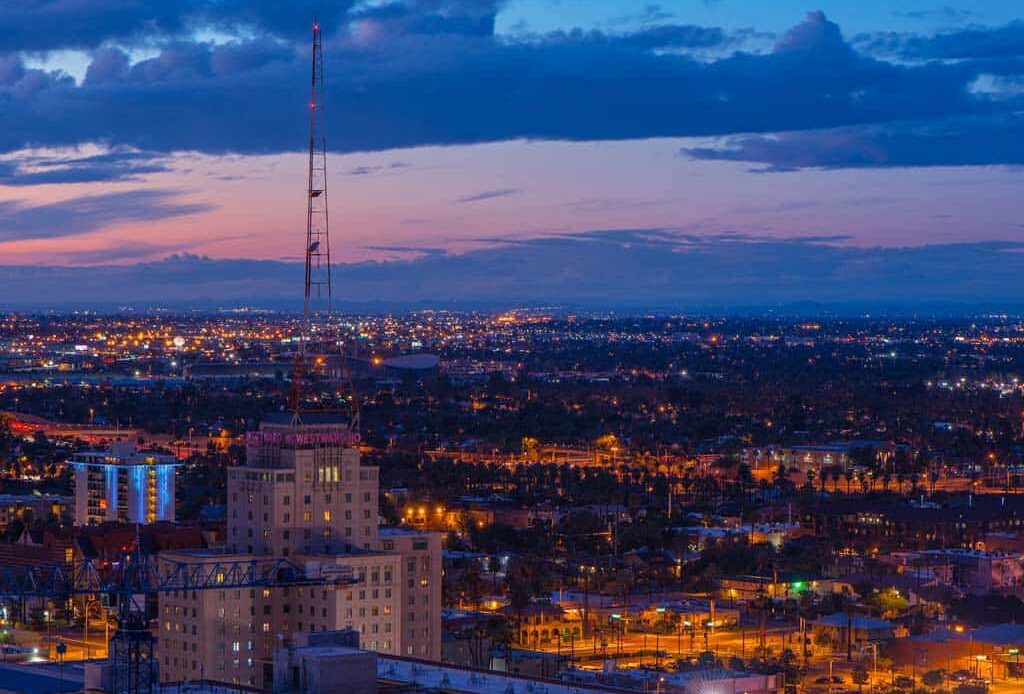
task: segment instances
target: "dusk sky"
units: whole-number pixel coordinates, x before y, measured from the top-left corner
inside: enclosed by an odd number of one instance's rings
[[[396,2],[201,0],[7,0],[0,5],[0,262],[32,273],[44,266],[144,265],[246,259],[291,262],[303,253],[310,19],[317,10],[325,35],[332,254],[353,278],[361,272],[416,273],[425,298],[493,298],[502,292],[481,278],[492,272],[525,272],[554,248],[565,265],[547,269],[568,284],[517,300],[572,300],[574,279],[603,267],[591,251],[575,259],[572,246],[595,242],[646,276],[636,245],[654,245],[660,254],[771,255],[774,268],[812,256],[843,267],[844,277],[876,277],[880,267],[908,265],[907,284],[891,284],[889,296],[910,292],[920,299],[973,299],[983,285],[947,294],[937,290],[950,271],[989,277],[994,266],[1014,277],[1024,241],[1024,8],[1018,1],[838,0],[816,2],[727,0],[412,0]],[[814,272],[809,273],[779,300],[816,296]],[[430,285],[429,276],[466,272],[466,290]],[[9,271],[0,287],[10,295],[33,288]],[[665,285],[665,301],[693,298],[672,281]],[[936,254],[948,259],[919,272],[915,259]],[[689,257],[667,275],[708,266]],[[364,281],[350,298],[373,299],[374,288]],[[245,290],[270,296],[278,290],[256,283]],[[495,259],[511,252],[519,265],[501,267]],[[1001,299],[1024,298],[1016,284]],[[638,293],[658,299],[656,286]]]

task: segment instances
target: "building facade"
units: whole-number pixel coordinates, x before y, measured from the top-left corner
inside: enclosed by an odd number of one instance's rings
[[[6,532],[9,525],[16,520],[20,521],[26,526],[31,525],[33,521],[38,520],[45,521],[51,517],[62,519],[66,516],[73,516],[74,501],[73,497],[47,494],[0,494],[0,531]]]
[[[348,423],[333,415],[307,414],[295,425],[290,414],[266,421],[247,438],[247,464],[228,470],[228,530],[225,550],[176,552],[171,559],[192,562],[237,561],[252,557],[284,557],[304,568],[308,576],[324,576],[325,584],[305,587],[199,591],[161,595],[159,605],[160,632],[158,645],[161,679],[166,682],[204,679],[256,687],[272,686],[274,651],[302,634],[353,628],[359,635],[361,647],[374,652],[435,660],[441,657],[441,535],[378,527],[378,468],[360,463],[358,437],[349,431]],[[331,584],[331,576],[351,572],[353,584]]]
[[[113,442],[107,450],[78,453],[69,463],[73,468],[75,489],[75,525],[88,525],[111,521],[143,524],[175,520],[175,472],[178,462],[172,455],[138,450],[131,442]]]

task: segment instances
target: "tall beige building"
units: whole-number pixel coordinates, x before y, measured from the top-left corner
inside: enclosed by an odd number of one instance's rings
[[[269,418],[247,439],[247,465],[228,470],[228,525],[226,550],[177,552],[172,558],[192,562],[212,562],[245,559],[254,555],[285,557],[306,568],[307,575],[329,579],[345,566],[355,574],[356,584],[267,589],[211,590],[161,595],[159,604],[160,634],[158,649],[162,682],[206,679],[259,687],[271,685],[273,651],[295,633],[355,627],[361,634],[361,647],[388,654],[440,660],[441,638],[441,543],[437,534],[378,528],[378,467],[361,465],[357,437],[337,415],[308,413],[297,426],[289,414]]]

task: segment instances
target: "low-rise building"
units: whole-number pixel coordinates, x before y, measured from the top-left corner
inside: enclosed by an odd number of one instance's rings
[[[877,619],[857,614],[834,613],[819,617],[813,623],[813,630],[816,635],[827,637],[833,644],[847,644],[848,640],[856,648],[861,648],[870,643],[879,643],[887,641],[897,636],[897,628],[895,624],[886,620]]]
[[[11,522],[18,520],[28,526],[34,521],[44,521],[51,517],[58,520],[66,516],[73,516],[74,510],[74,497],[48,494],[0,494],[0,532],[6,531]]]

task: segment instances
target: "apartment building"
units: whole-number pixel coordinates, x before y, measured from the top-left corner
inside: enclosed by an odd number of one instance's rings
[[[384,654],[439,660],[441,653],[441,535],[378,527],[378,468],[360,464],[357,436],[335,415],[305,414],[298,425],[289,414],[265,420],[247,439],[247,464],[228,470],[228,542],[223,550],[182,551],[161,555],[177,561],[221,563],[259,557],[284,557],[305,569],[307,575],[323,577],[324,584],[315,586],[191,591],[160,595],[158,653],[162,682],[203,679],[255,687],[272,686],[274,651],[301,634],[351,628],[358,631],[362,648]],[[354,576],[356,583],[331,583],[332,576]]]
[[[175,469],[179,463],[172,455],[139,450],[132,442],[116,441],[107,450],[80,452],[68,464],[74,469],[74,516],[76,525],[98,524],[109,521],[132,523],[150,523],[175,520]]]

